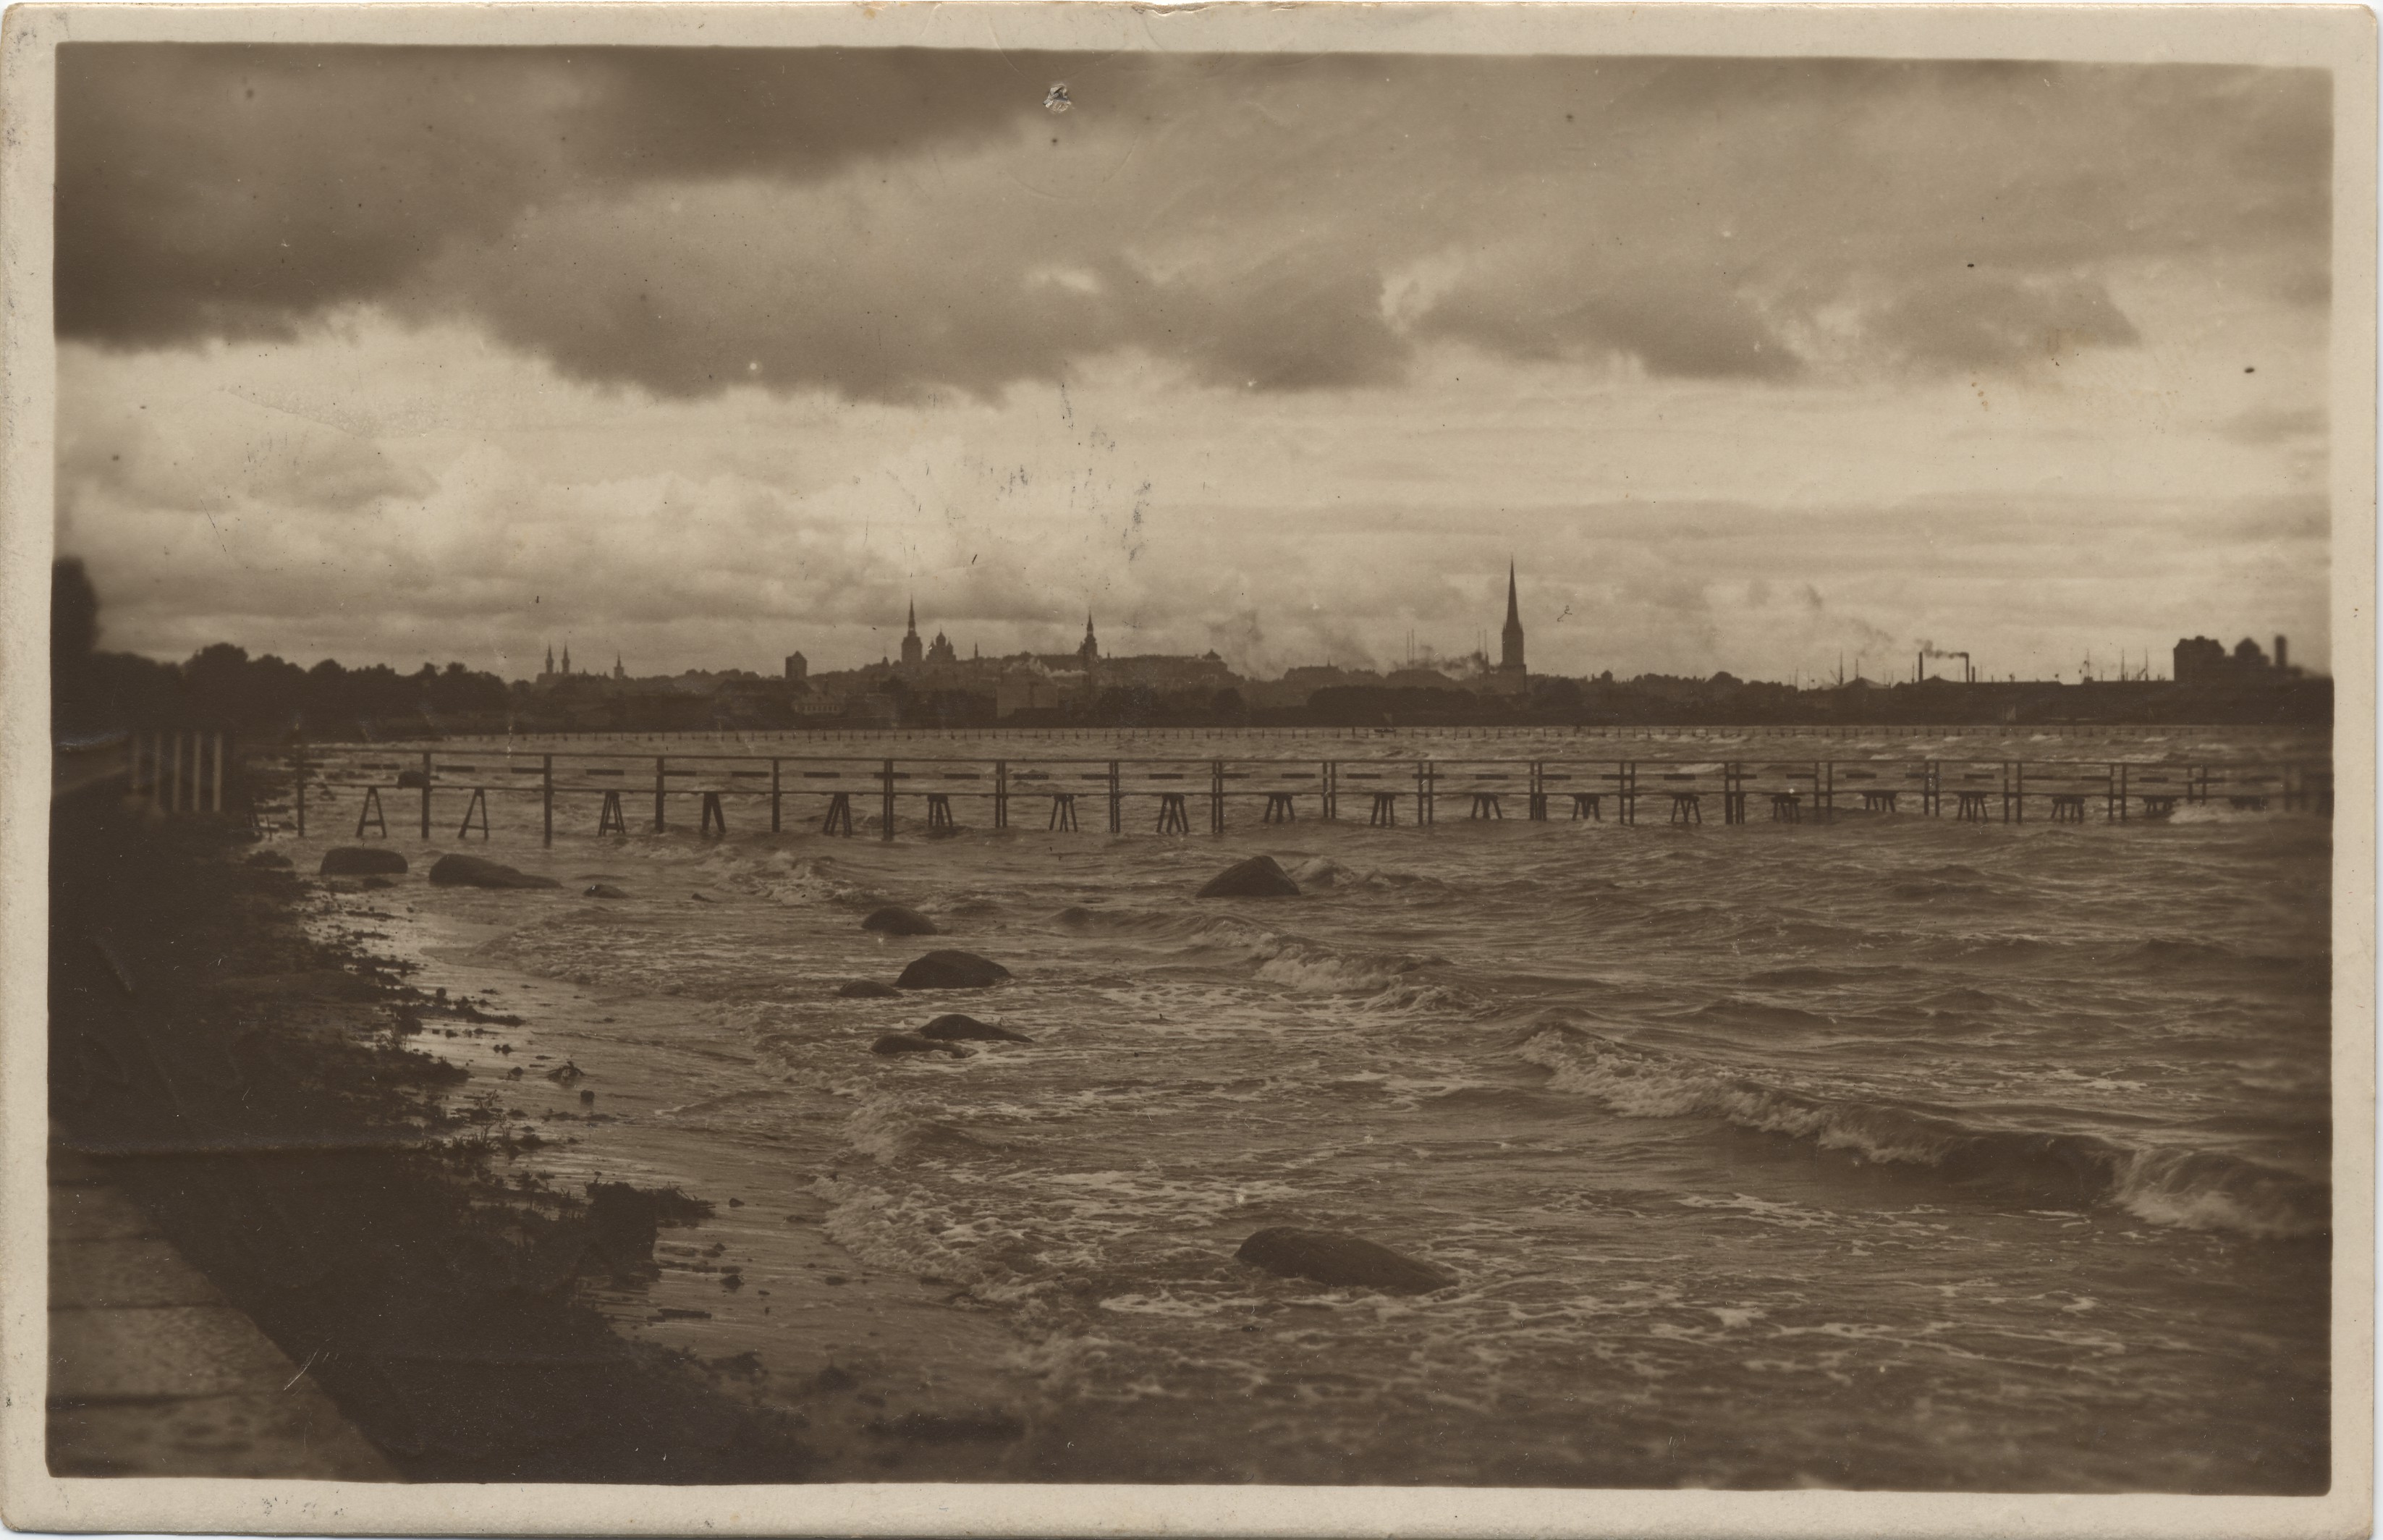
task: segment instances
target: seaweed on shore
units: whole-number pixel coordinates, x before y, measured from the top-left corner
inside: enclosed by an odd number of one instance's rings
[[[288,868],[247,861],[244,838],[196,821],[146,825],[118,802],[90,794],[54,806],[51,886],[51,1095],[54,1140],[104,1161],[183,1252],[326,1391],[410,1480],[740,1483],[807,1480],[818,1462],[795,1435],[799,1420],[739,1398],[687,1356],[623,1340],[577,1292],[583,1277],[639,1286],[650,1273],[656,1229],[709,1214],[699,1201],[610,1183],[566,1194],[512,1164],[541,1141],[493,1105],[449,1104],[461,1071],[410,1045],[426,1013],[493,1021],[462,1001],[442,1011],[385,961],[307,937],[297,915],[305,887]]]

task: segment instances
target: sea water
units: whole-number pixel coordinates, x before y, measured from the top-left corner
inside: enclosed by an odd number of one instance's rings
[[[1338,821],[1265,825],[1246,801],[1216,836],[1193,781],[1192,835],[1155,835],[1146,796],[1114,837],[1093,782],[1070,833],[1021,796],[1004,832],[964,798],[957,834],[930,840],[907,806],[895,842],[822,835],[812,795],[771,835],[755,798],[731,799],[727,838],[698,838],[691,799],[675,796],[672,829],[596,840],[592,803],[571,802],[546,849],[534,798],[496,795],[492,839],[455,840],[462,793],[442,787],[429,848],[407,827],[415,793],[383,794],[415,868],[397,891],[325,895],[321,923],[423,962],[423,977],[525,1017],[523,1027],[423,1041],[473,1070],[460,1098],[547,1140],[525,1164],[552,1179],[673,1182],[717,1204],[714,1219],[665,1236],[661,1280],[602,1295],[622,1328],[723,1364],[890,1478],[2308,1492],[2327,1485],[2330,823],[2314,811],[2186,804],[2166,821],[1970,823],[1899,812],[1815,821],[1673,826],[1646,800],[1638,821],[1523,819],[1518,782],[1497,821],[1443,797],[1434,827],[1374,828],[1347,780]],[[2171,764],[2325,758],[2323,739],[2210,731],[1788,738],[1704,731],[1641,740],[1200,734],[515,743],[512,749],[960,757],[1256,755],[1401,761],[1470,754],[1686,760],[1828,756],[1844,767],[1927,758]],[[1406,1298],[1271,1277],[1234,1259],[1247,1235],[1278,1224],[1350,1231],[1452,1271],[1454,1288]],[[935,945],[981,953],[1015,975],[994,991],[845,999]],[[956,1009],[1031,1037],[952,1058],[872,1055],[871,1041]],[[419,873],[455,848],[558,877],[557,893],[428,888]],[[1299,881],[1299,898],[1199,901],[1193,892],[1226,864],[1263,851]],[[316,793],[300,859],[347,839],[359,792]],[[888,902],[933,916],[942,937],[892,940],[858,924]]]

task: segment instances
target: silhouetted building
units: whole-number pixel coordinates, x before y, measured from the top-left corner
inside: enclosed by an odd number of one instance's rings
[[[907,668],[915,668],[922,662],[923,645],[916,627],[915,600],[909,606],[907,632],[900,645],[901,664]]]
[[[1508,606],[1501,634],[1501,655],[1496,669],[1488,672],[1484,681],[1489,694],[1520,696],[1528,693],[1528,681],[1525,647],[1525,631],[1519,616],[1518,591],[1514,565],[1510,561]]]
[[[787,682],[799,684],[808,682],[808,662],[804,654],[797,651],[784,658],[784,678]]]
[[[2275,636],[2275,656],[2272,660],[2252,638],[2244,637],[2229,653],[2220,643],[2203,635],[2179,641],[2173,651],[2173,680],[2179,684],[2271,684],[2299,677],[2302,671],[2288,665],[2287,637]]]

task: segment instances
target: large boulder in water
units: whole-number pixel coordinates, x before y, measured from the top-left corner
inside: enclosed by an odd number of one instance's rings
[[[899,906],[889,906],[875,910],[862,920],[861,928],[865,930],[895,936],[917,936],[938,934],[938,929],[931,919],[917,911]]]
[[[435,886],[469,886],[491,889],[553,889],[561,886],[554,879],[524,873],[517,869],[479,856],[453,854],[440,857],[430,869],[427,880]]]
[[[985,988],[1012,977],[1006,968],[975,955],[956,950],[935,950],[908,965],[896,980],[897,987],[910,990]]]
[[[1270,856],[1258,855],[1225,869],[1197,892],[1197,898],[1299,896],[1302,890]]]
[[[900,992],[894,987],[876,980],[855,979],[839,986],[834,993],[839,998],[897,998]]]
[[[955,1057],[967,1057],[967,1051],[953,1042],[932,1041],[923,1036],[897,1033],[882,1035],[872,1043],[870,1053],[883,1056],[922,1053],[941,1053]]]
[[[1423,1293],[1451,1287],[1458,1281],[1453,1274],[1354,1236],[1284,1226],[1263,1229],[1245,1240],[1236,1253],[1238,1259],[1281,1276],[1303,1278],[1334,1287],[1370,1287],[1396,1293]]]
[[[936,1017],[920,1029],[919,1037],[939,1041],[979,1041],[1031,1043],[1033,1040],[1002,1027],[982,1022],[962,1014],[947,1014]]]
[[[404,874],[410,869],[405,856],[398,851],[377,847],[334,847],[324,852],[318,870],[318,876],[358,876],[377,874]]]

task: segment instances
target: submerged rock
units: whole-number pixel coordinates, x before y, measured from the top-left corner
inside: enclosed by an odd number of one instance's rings
[[[954,1057],[967,1057],[967,1051],[953,1042],[932,1041],[923,1036],[902,1033],[889,1033],[880,1037],[872,1043],[870,1053],[883,1056],[895,1056],[918,1053],[943,1053]]]
[[[1095,911],[1082,905],[1074,905],[1062,909],[1054,918],[1059,923],[1074,926],[1091,924],[1096,918]]]
[[[376,847],[337,847],[325,851],[318,869],[318,876],[358,876],[375,874],[402,874],[410,870],[406,857],[399,851]]]
[[[1354,1236],[1282,1226],[1263,1229],[1246,1239],[1236,1253],[1238,1259],[1281,1276],[1304,1278],[1334,1287],[1371,1287],[1395,1293],[1423,1293],[1451,1287],[1458,1281],[1454,1274]]]
[[[1225,869],[1197,892],[1197,898],[1299,896],[1302,890],[1270,856],[1258,855]]]
[[[837,997],[871,999],[898,997],[900,992],[893,986],[876,980],[856,979],[843,984],[834,992]]]
[[[936,1017],[920,1029],[919,1037],[940,1041],[1006,1041],[1031,1044],[1032,1039],[1001,1027],[982,1022],[962,1014],[947,1014]]]
[[[629,896],[627,893],[609,883],[599,882],[591,885],[585,890],[585,896],[602,899],[622,899]]]
[[[435,886],[470,886],[490,889],[553,889],[561,886],[554,879],[525,873],[517,869],[479,856],[454,854],[441,856],[429,870],[428,881]]]
[[[931,919],[917,911],[899,906],[888,906],[875,910],[862,920],[861,928],[865,930],[897,936],[915,936],[938,934],[938,929]]]
[[[956,950],[938,950],[925,955],[908,965],[895,981],[899,988],[914,990],[985,988],[1012,977],[1007,969],[976,955]]]

